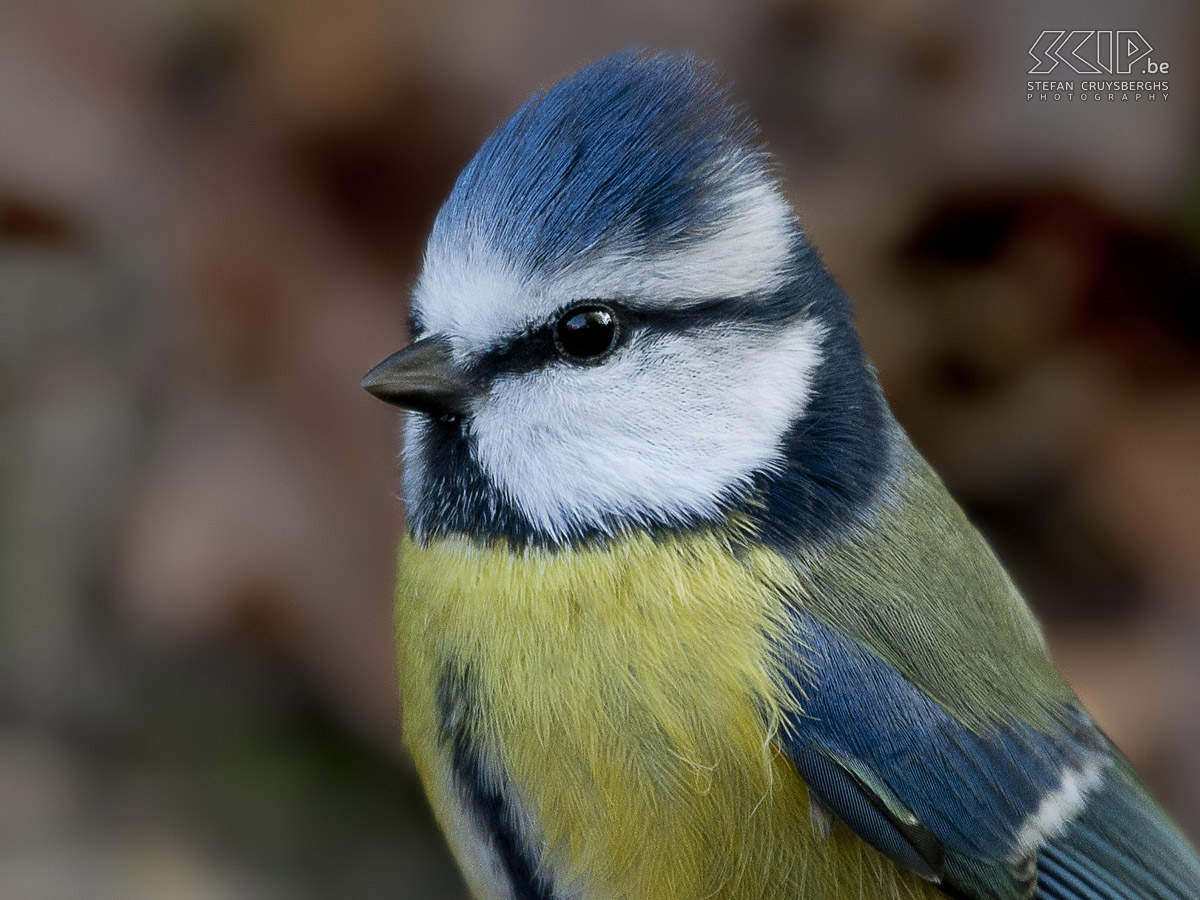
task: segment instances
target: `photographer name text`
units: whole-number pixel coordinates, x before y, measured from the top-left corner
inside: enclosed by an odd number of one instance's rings
[[[1044,102],[1076,101],[1080,102],[1163,101],[1168,99],[1169,81],[1143,81],[1093,80],[1077,82],[1073,80],[1049,81],[1031,81],[1026,84],[1027,93],[1026,100]]]

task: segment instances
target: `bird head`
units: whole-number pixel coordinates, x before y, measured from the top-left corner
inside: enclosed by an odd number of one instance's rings
[[[709,70],[686,57],[624,53],[599,61],[531,99],[487,139],[457,181],[434,224],[411,305],[415,343],[379,364],[362,381],[369,392],[410,410],[405,449],[409,525],[418,535],[449,531],[522,542],[562,543],[642,528],[688,527],[720,521],[788,465],[787,437],[811,405],[832,330],[849,330],[844,301],[804,239],[749,120],[727,97]]]

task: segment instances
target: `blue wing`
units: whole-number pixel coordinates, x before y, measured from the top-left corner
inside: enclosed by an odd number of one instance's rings
[[[1065,832],[1042,848],[1038,858],[1038,900],[1127,900],[1132,897],[1150,900],[1190,900],[1200,897],[1200,860],[1121,760],[1117,762],[1107,783],[1096,792],[1078,818],[1069,825]]]
[[[1193,855],[1126,771],[1117,753],[1081,709],[1062,708],[1053,727],[1042,731],[1017,722],[982,733],[966,728],[876,654],[809,617],[802,617],[804,670],[795,674],[802,713],[790,716],[780,742],[813,793],[852,830],[897,863],[943,885],[947,892],[975,900],[1016,900],[1035,896],[1049,900],[1105,900],[1131,897],[1188,900],[1200,899],[1200,871]],[[1178,846],[1152,852],[1169,834]]]

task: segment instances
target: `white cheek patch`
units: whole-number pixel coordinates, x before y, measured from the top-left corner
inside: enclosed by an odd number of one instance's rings
[[[806,404],[813,372],[820,359],[821,328],[816,322],[797,322],[773,331],[738,325],[696,333],[677,333],[630,345],[598,368],[556,364],[538,372],[501,379],[477,409],[471,424],[477,460],[494,484],[539,528],[561,539],[583,528],[603,528],[608,521],[673,521],[716,514],[731,492],[746,485],[754,474],[781,462],[781,438]]]
[[[649,253],[637,247],[582,256],[578,263],[547,279],[531,276],[477,236],[466,236],[460,244],[434,240],[427,250],[422,274],[412,300],[426,332],[449,335],[461,354],[478,353],[531,325],[540,323],[572,301],[588,299],[623,299],[632,305],[653,309],[718,298],[769,294],[783,285],[797,228],[788,204],[774,184],[758,172],[732,190],[719,225],[710,233],[673,250]],[[613,246],[625,243],[614,237]]]

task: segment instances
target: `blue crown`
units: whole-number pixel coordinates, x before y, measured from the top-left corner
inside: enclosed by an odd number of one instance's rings
[[[573,257],[615,240],[641,250],[668,249],[700,236],[721,222],[728,199],[739,184],[766,177],[766,156],[757,145],[757,128],[721,89],[710,70],[690,57],[627,51],[603,59],[532,98],[488,138],[459,178],[436,220],[430,242],[449,247],[478,237],[515,264],[535,271],[552,272]]]

